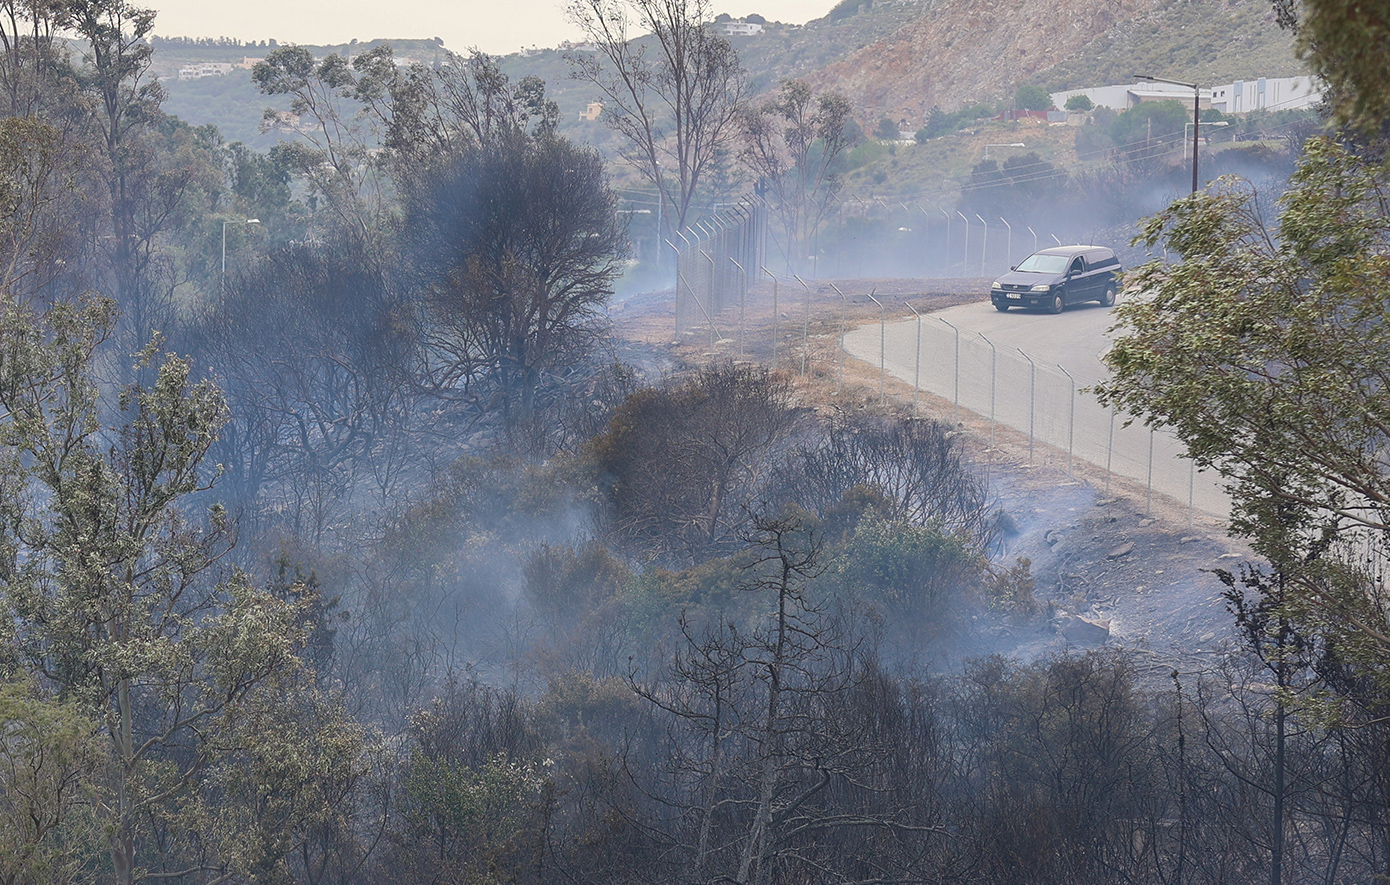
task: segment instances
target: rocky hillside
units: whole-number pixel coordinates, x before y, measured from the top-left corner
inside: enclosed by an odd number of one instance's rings
[[[838,88],[848,93],[865,120],[883,113],[918,126],[934,105],[947,111],[980,101],[997,101],[1011,96],[1018,85],[1034,84],[1057,89],[1127,81],[1133,72],[1209,82],[1300,73],[1289,33],[1279,30],[1267,0],[939,0],[891,33],[805,76],[819,88]],[[818,22],[804,29],[813,33]]]

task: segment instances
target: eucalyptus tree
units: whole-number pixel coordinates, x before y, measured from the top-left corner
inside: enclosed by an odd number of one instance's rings
[[[771,201],[783,231],[782,247],[788,268],[800,268],[812,237],[824,219],[839,190],[839,179],[832,171],[836,161],[850,145],[848,126],[853,111],[850,102],[840,92],[830,91],[816,95],[805,82],[794,80],[784,81],[779,94],[740,116],[744,143],[740,158],[758,178],[760,187]]]
[[[746,78],[733,46],[708,24],[713,18],[708,0],[572,0],[568,7],[569,18],[580,26],[596,52],[571,54],[572,77],[595,86],[604,104],[602,120],[620,136],[620,156],[655,188],[668,212],[664,215],[672,230],[683,230],[693,219],[690,215],[703,188],[711,187],[721,167],[733,154],[739,116],[750,94]]]

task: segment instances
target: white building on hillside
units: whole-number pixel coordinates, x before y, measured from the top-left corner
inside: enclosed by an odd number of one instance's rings
[[[726,36],[753,36],[762,32],[764,28],[762,24],[752,23],[741,21],[731,21],[721,23],[719,27]]]
[[[224,76],[232,72],[235,66],[229,63],[202,63],[194,65],[181,67],[177,73],[180,80],[194,79],[211,76]]]
[[[1256,110],[1285,110],[1307,108],[1315,105],[1321,100],[1321,88],[1311,76],[1284,78],[1261,78],[1199,89],[1201,108],[1212,108],[1227,113],[1244,113]],[[1095,106],[1124,111],[1146,101],[1177,100],[1190,105],[1193,90],[1179,86],[1145,81],[1134,85],[1115,85],[1063,91],[1050,95],[1055,107],[1063,108],[1067,100],[1076,95],[1086,95]]]
[[[1261,78],[1214,87],[1213,91],[1212,106],[1226,113],[1240,113],[1258,110],[1288,110],[1308,108],[1317,105],[1321,98],[1321,92],[1315,80],[1309,76],[1286,78]]]

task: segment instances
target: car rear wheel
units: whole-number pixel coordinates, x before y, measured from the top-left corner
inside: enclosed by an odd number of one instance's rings
[[[994,305],[995,309],[1000,312],[1007,312],[1010,306],[1006,303],[996,302]]]
[[[1113,283],[1108,285],[1100,301],[1101,305],[1106,307],[1110,307],[1114,305],[1116,300],[1116,290]]]
[[[1050,305],[1050,312],[1054,314],[1059,314],[1063,312],[1064,304],[1063,297],[1059,294],[1054,295]]]

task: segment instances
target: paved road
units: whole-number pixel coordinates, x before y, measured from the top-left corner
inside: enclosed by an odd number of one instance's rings
[[[918,376],[922,387],[988,419],[992,411],[996,420],[1028,435],[1031,427],[1037,439],[1085,460],[1147,485],[1152,471],[1152,488],[1184,504],[1191,500],[1195,509],[1223,518],[1229,514],[1229,500],[1210,475],[1193,472],[1179,442],[1166,432],[1152,433],[1136,423],[1124,428],[1124,415],[1113,417],[1084,389],[1106,377],[1107,370],[1099,358],[1111,341],[1112,311],[1093,304],[1071,307],[1058,316],[1015,309],[1000,314],[985,300],[922,316],[919,370],[918,324],[912,319],[888,322],[882,332],[883,356],[887,371],[911,384]],[[880,325],[868,324],[846,334],[844,343],[848,353],[871,364],[880,363]],[[951,327],[959,328],[959,360],[956,334]]]

